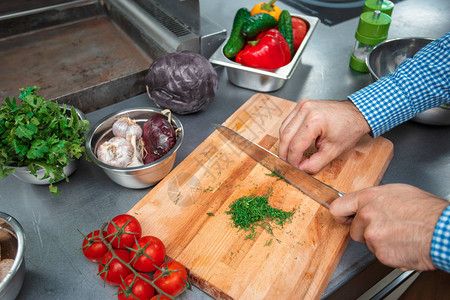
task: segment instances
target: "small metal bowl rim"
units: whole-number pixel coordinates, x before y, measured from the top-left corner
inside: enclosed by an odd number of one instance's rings
[[[93,137],[96,132],[98,128],[111,119],[122,115],[136,111],[146,111],[154,113],[162,114],[163,109],[156,108],[150,107],[135,107],[121,110],[110,114],[104,117],[100,120],[92,127],[87,136],[86,143],[86,152],[89,158],[93,160],[95,164],[106,170],[123,174],[130,174],[135,171],[145,170],[157,165],[165,161],[169,157],[173,155],[178,149],[181,145],[184,135],[184,129],[182,124],[176,116],[172,114],[172,122],[175,123],[176,127],[181,129],[175,144],[170,151],[160,158],[150,163],[135,167],[117,167],[106,164],[99,160],[94,153],[95,149],[93,149],[92,141]]]
[[[370,58],[372,53],[375,53],[375,50],[382,47],[387,44],[396,42],[400,41],[417,40],[422,40],[431,42],[435,40],[433,38],[415,37],[410,37],[408,38],[397,38],[386,40],[375,46],[373,48],[366,57],[365,60],[366,65],[369,69],[369,73],[376,79],[375,81],[381,78],[382,77],[378,77],[378,76],[372,68],[370,64]]]
[[[8,286],[14,279],[19,270],[22,265],[24,260],[25,244],[25,234],[23,228],[19,222],[15,218],[4,212],[0,212],[0,219],[5,221],[13,228],[15,237],[17,238],[17,252],[15,256],[13,265],[4,279],[0,283],[0,294],[4,288]]]

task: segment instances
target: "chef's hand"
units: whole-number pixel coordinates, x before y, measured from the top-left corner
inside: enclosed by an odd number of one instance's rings
[[[301,99],[295,108],[283,122],[280,128],[280,133],[279,156],[304,171],[313,174],[318,172],[335,158],[345,151],[353,148],[360,139],[371,130],[368,124],[361,113],[350,100],[342,101],[332,101]],[[307,150],[314,141],[318,151],[308,158],[302,160],[303,153]]]
[[[365,242],[369,250],[374,253],[380,262],[386,265],[404,270],[432,270],[436,269],[431,259],[430,252],[432,238],[436,224],[444,209],[448,206],[449,202],[415,187],[404,184],[390,184],[376,187],[372,187],[342,196],[331,203],[330,212],[338,223],[350,223],[350,235],[355,241]]]

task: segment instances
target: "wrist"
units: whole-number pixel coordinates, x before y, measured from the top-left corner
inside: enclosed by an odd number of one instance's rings
[[[372,131],[369,124],[362,113],[361,112],[355,104],[349,99],[348,98],[345,102],[348,107],[352,112],[352,113],[355,117],[356,125],[361,131],[362,132],[361,136],[368,134],[372,135]]]
[[[450,272],[450,238],[449,234],[450,222],[450,206],[447,201],[447,206],[443,210],[440,216],[435,225],[431,244],[430,255],[434,266],[447,272]]]

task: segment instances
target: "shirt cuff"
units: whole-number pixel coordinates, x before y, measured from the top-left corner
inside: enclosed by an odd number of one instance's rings
[[[450,205],[448,205],[441,215],[436,225],[433,236],[432,240],[431,249],[431,258],[435,266],[440,269],[450,273]]]
[[[372,130],[373,137],[377,137],[396,126],[414,117],[415,114],[409,102],[408,97],[404,96],[402,91],[395,82],[395,78],[389,76],[379,79],[374,83],[352,94],[348,97],[361,112]]]

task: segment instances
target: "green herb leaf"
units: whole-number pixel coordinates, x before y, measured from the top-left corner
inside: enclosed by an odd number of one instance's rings
[[[33,136],[37,131],[37,127],[33,124],[25,124],[27,125],[19,126],[18,126],[15,132],[16,136],[19,138],[26,138],[30,140],[31,140]]]
[[[38,159],[44,157],[44,154],[48,153],[49,149],[49,147],[47,146],[45,141],[41,140],[35,140],[31,145],[31,147],[27,154],[27,158],[32,159]]]

